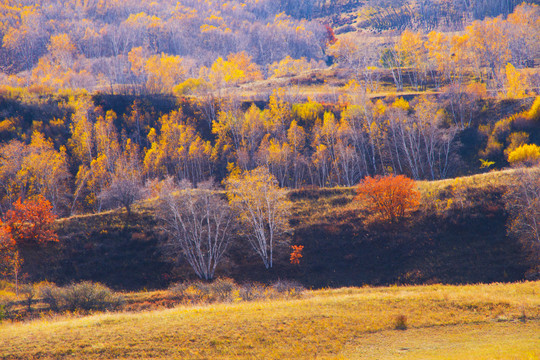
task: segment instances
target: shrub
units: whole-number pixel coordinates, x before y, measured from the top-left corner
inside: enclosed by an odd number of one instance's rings
[[[211,283],[207,283],[202,281],[198,281],[190,283],[177,283],[170,286],[168,290],[176,297],[182,301],[191,302],[199,302],[232,301],[234,291],[238,291],[238,285],[233,280],[226,278],[222,279],[217,279]]]
[[[528,166],[538,162],[540,158],[540,147],[534,144],[525,144],[518,147],[514,151],[509,152],[508,157],[508,161],[511,165],[515,165],[524,164]]]
[[[242,285],[240,289],[239,294],[240,298],[245,301],[252,301],[256,300],[265,299],[271,296],[268,290],[264,285],[257,283],[247,283]]]
[[[8,306],[9,305],[0,303],[0,323],[8,317],[9,310],[8,312]]]
[[[399,330],[406,330],[407,328],[407,317],[404,315],[397,315],[395,319],[395,324],[394,329]]]
[[[25,300],[27,306],[27,310],[30,312],[32,310],[31,306],[32,306],[33,301],[37,294],[36,288],[31,284],[25,284],[21,286],[20,294],[21,293],[22,294]]]
[[[238,285],[231,279],[227,278],[221,278],[214,281],[210,286],[211,293],[215,296],[216,300],[221,301],[231,301],[233,300],[232,296],[234,291],[238,289]]]
[[[96,310],[102,310],[115,309],[121,305],[122,299],[116,295],[108,288],[102,284],[85,281],[62,288],[52,285],[43,286],[41,289],[41,295],[44,302],[48,304],[51,310],[58,311],[65,309],[70,311],[81,310],[85,311]]]
[[[107,287],[101,284],[86,281],[77,284],[73,284],[63,289],[63,293],[62,295],[66,308],[72,311],[79,310],[83,310],[87,311],[92,310],[102,310],[118,308],[122,300],[117,296]]]
[[[292,280],[278,280],[271,285],[271,287],[281,294],[294,294],[299,293],[304,291],[305,289],[302,284],[296,281]]]
[[[420,198],[420,194],[415,188],[416,184],[414,180],[408,178],[402,175],[389,175],[387,176],[366,177],[357,187],[357,196],[355,199],[365,202],[371,211],[378,213],[383,218],[395,222],[404,217],[407,211],[412,210],[418,207]]]
[[[62,292],[60,288],[53,284],[43,286],[40,290],[40,294],[42,298],[43,302],[49,305],[50,310],[59,311],[62,304],[63,303],[62,298]]]

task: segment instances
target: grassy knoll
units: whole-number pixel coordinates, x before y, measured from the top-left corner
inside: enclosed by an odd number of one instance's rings
[[[454,286],[433,285],[427,286],[366,288],[347,288],[306,292],[300,299],[253,302],[237,302],[136,313],[102,314],[85,317],[64,317],[38,320],[26,323],[5,323],[0,325],[0,359],[59,358],[95,359],[121,358],[236,359],[343,358],[496,358],[537,359],[540,355],[540,282],[525,283]],[[406,316],[407,330],[394,330],[398,315]]]

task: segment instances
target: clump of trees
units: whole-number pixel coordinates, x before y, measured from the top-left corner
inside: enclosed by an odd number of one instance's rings
[[[373,80],[380,72],[380,67],[390,70],[396,89],[401,92],[407,85],[418,91],[424,90],[429,86],[449,92],[455,92],[466,95],[465,87],[472,76],[492,89],[498,91],[505,97],[522,97],[531,89],[538,91],[538,79],[523,69],[533,67],[535,57],[539,50],[540,28],[537,20],[540,16],[540,6],[531,4],[520,4],[506,18],[498,17],[477,20],[459,27],[465,31],[453,33],[434,30],[428,32],[405,29],[395,41],[388,39],[383,46],[377,45],[375,37],[365,34],[355,38],[344,37],[328,48],[328,52],[335,57],[340,66],[351,69],[363,86],[372,91],[377,90]]]
[[[284,234],[287,230],[291,203],[287,200],[285,190],[279,188],[277,181],[264,167],[250,171],[242,172],[238,169],[234,170],[226,181],[226,195],[219,191],[213,181],[206,181],[198,183],[196,188],[186,179],[176,186],[173,179],[169,177],[161,185],[158,216],[161,220],[169,239],[167,249],[184,258],[200,278],[207,280],[214,278],[216,269],[223,258],[233,239],[239,241],[242,237],[261,258],[267,269],[272,267],[275,244],[284,240]]]
[[[265,65],[279,61],[289,55],[295,58],[322,59],[326,29],[317,22],[311,21],[308,9],[313,9],[314,2],[298,1],[283,3],[272,1],[231,1],[219,4],[208,1],[162,1],[158,4],[130,0],[125,2],[93,3],[44,1],[34,4],[18,1],[1,6],[3,28],[1,34],[3,45],[0,49],[0,66],[3,70],[3,79],[16,86],[25,83],[54,88],[80,88],[119,91],[170,92],[175,85],[197,74],[199,68],[210,65],[217,59],[225,59],[231,54],[247,52],[256,64]]]

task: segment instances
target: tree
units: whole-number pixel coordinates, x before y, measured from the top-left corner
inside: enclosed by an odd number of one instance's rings
[[[369,210],[376,212],[384,219],[388,220],[393,223],[398,221],[404,217],[407,211],[415,209],[419,204],[420,194],[415,188],[415,181],[402,175],[389,175],[387,176],[376,176],[375,178],[368,176],[358,185],[356,200],[366,202]]]
[[[128,216],[131,215],[131,205],[144,196],[140,170],[140,161],[138,157],[139,153],[137,145],[132,143],[128,138],[125,144],[123,153],[117,159],[115,165],[115,170],[109,186],[105,188],[99,193],[98,198],[106,204],[116,206],[120,205],[125,207]]]
[[[12,265],[14,254],[16,251],[16,244],[13,238],[11,233],[11,229],[8,225],[3,223],[0,218],[0,274],[6,275],[12,272]]]
[[[17,245],[32,245],[58,241],[58,237],[54,229],[54,222],[56,218],[52,211],[52,204],[41,195],[22,202],[20,197],[13,205],[13,208],[6,213],[6,223],[11,230],[12,235]]]
[[[276,178],[264,167],[259,167],[253,170],[240,173],[236,171],[232,172],[226,182],[227,196],[233,209],[237,211],[240,222],[245,230],[249,243],[262,260],[267,269],[273,267],[273,251],[275,243],[279,240],[288,228],[288,220],[292,203],[287,199],[285,190],[279,188]]]
[[[536,167],[535,169],[519,169],[517,172],[517,179],[507,190],[504,195],[505,207],[509,214],[507,226],[507,230],[509,234],[517,238],[524,246],[530,250],[534,259],[538,260],[537,254],[540,249],[540,173]]]
[[[163,222],[165,229],[169,236],[170,243],[175,251],[181,252],[199,277],[208,280],[213,278],[217,266],[222,259],[230,243],[229,233],[233,226],[233,214],[228,204],[217,191],[213,181],[207,181],[199,183],[197,188],[192,188],[190,181],[183,180],[178,187],[173,184],[172,178],[168,177],[165,181],[161,191],[158,215]]]

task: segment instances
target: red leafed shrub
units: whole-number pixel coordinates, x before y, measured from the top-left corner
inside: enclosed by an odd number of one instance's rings
[[[299,246],[293,245],[291,246],[292,250],[290,257],[290,263],[292,264],[296,264],[296,265],[300,264],[300,258],[303,258],[302,251],[304,247],[303,245],[297,245]]]
[[[392,175],[385,176],[367,177],[357,186],[357,195],[355,199],[364,202],[370,210],[377,213],[384,219],[395,222],[404,217],[407,211],[415,209],[419,204],[420,196],[419,192],[415,189],[415,181],[402,175],[396,176]]]

